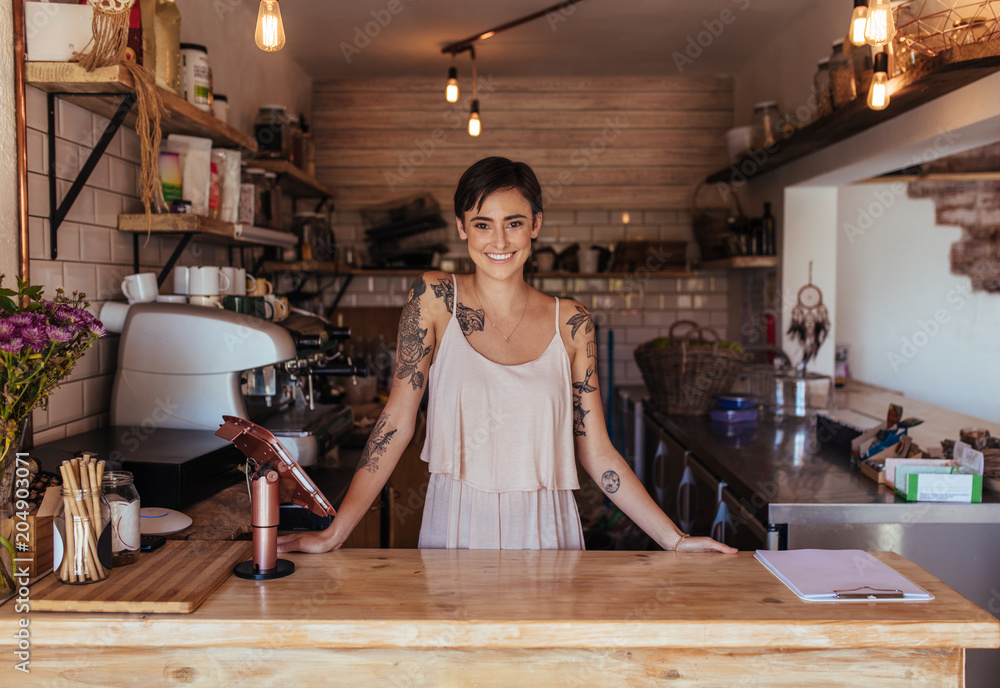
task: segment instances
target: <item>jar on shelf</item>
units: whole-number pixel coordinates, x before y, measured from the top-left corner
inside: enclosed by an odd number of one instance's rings
[[[853,46],[850,42],[845,40],[842,46],[844,53],[850,58],[855,74],[856,90],[858,94],[863,94],[867,93],[873,74],[873,65],[872,48],[867,44],[857,47]]]
[[[294,230],[299,239],[300,255],[303,260],[315,260],[323,262],[336,262],[336,244],[333,232],[324,213],[314,212],[300,212],[295,214],[295,223]]]
[[[303,170],[304,168],[303,132],[301,126],[301,120],[299,115],[291,115],[289,118],[289,158],[293,165]]]
[[[826,57],[819,60],[817,64],[817,70],[814,77],[814,85],[817,102],[817,113],[818,117],[823,117],[832,113],[833,109],[833,96],[830,69],[830,58]]]
[[[752,122],[752,141],[754,149],[761,149],[775,145],[778,135],[776,128],[779,113],[777,103],[773,101],[766,101],[755,104]]]
[[[254,124],[254,130],[258,148],[258,156],[267,158],[290,159],[290,121],[288,117],[286,107],[282,105],[271,104],[260,106]]]
[[[238,223],[246,225],[254,225],[257,218],[258,209],[257,204],[257,188],[263,181],[264,169],[245,167],[241,171],[241,178],[238,217]]]
[[[267,205],[267,211],[264,216],[269,220],[266,224],[259,224],[258,226],[281,230],[281,224],[280,193],[277,180],[277,174],[273,172],[265,172],[263,185],[266,190],[264,197]]]
[[[832,52],[829,62],[829,67],[833,92],[833,109],[839,109],[856,99],[858,94],[855,68],[852,60],[843,50],[844,39],[839,39],[832,44]]]
[[[138,557],[140,546],[140,497],[134,485],[132,472],[124,471],[109,471],[104,473],[102,484],[110,512],[112,540],[112,560],[114,566],[128,565],[135,562]]]
[[[185,100],[201,110],[211,113],[213,108],[212,87],[212,78],[207,49],[204,45],[189,43],[180,43],[180,85],[181,95]]]
[[[54,575],[60,582],[72,584],[87,584],[106,579],[112,565],[110,521],[110,508],[101,488],[93,489],[73,489],[64,482],[62,489],[62,503],[58,508],[53,520],[53,553]]]

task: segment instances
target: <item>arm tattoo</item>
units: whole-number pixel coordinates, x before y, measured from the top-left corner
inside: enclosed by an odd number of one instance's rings
[[[474,310],[459,302],[456,316],[465,337],[475,332],[484,330],[485,314],[483,310]],[[453,313],[454,305],[454,287],[451,281],[446,278],[440,278],[438,284],[430,286],[436,297],[444,300],[449,313]]]
[[[597,358],[598,350],[598,346],[596,340],[593,339],[587,342],[586,354],[588,358]]]
[[[364,469],[373,474],[377,469],[379,460],[386,451],[392,437],[396,432],[396,428],[385,433],[385,426],[389,416],[383,413],[379,418],[360,457],[356,472]]]
[[[414,391],[421,389],[424,382],[424,375],[417,367],[431,350],[430,346],[423,346],[428,330],[420,327],[420,297],[426,290],[426,286],[422,278],[418,277],[413,284],[409,298],[404,307],[401,318],[397,351],[397,364],[396,377],[402,380],[408,378]]]
[[[584,327],[584,333],[588,334],[593,331],[594,327],[591,315],[584,307],[576,306],[577,314],[573,315],[566,323],[572,326],[571,334],[571,338],[575,338],[576,334],[580,327]]]
[[[615,471],[610,470],[603,473],[601,480],[602,485],[606,492],[610,494],[616,493],[620,486],[620,479],[618,475]]]
[[[582,382],[573,382],[574,430],[574,436],[585,436],[585,417],[591,412],[583,408],[583,394],[595,392],[597,388],[590,384],[590,378],[595,372],[596,368],[592,367],[587,370],[585,378]]]

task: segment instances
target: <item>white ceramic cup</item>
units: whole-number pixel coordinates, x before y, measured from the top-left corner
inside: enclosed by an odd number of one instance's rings
[[[289,316],[289,305],[287,297],[282,297],[272,294],[268,294],[263,297],[272,307],[273,319],[275,322],[283,320]]]
[[[220,288],[220,293],[224,295],[235,295],[239,296],[246,295],[246,288],[247,284],[246,271],[244,268],[227,266],[220,269],[222,275],[229,279],[228,287],[224,288]]]
[[[193,295],[188,298],[190,304],[199,306],[219,308],[223,308],[222,299],[217,295],[213,296],[199,295]]]
[[[173,303],[180,304],[187,303],[187,297],[183,295],[178,294],[176,295],[158,295],[156,301],[160,303]]]
[[[186,295],[190,293],[189,288],[189,268],[186,266],[176,266],[173,271],[173,290],[176,295]]]
[[[155,273],[139,273],[127,275],[121,284],[121,291],[130,303],[149,302],[155,301],[158,294],[157,277]]]
[[[230,288],[231,284],[229,277],[222,273],[220,268],[216,266],[189,267],[189,295],[194,296],[217,296],[225,290]]]
[[[99,319],[107,331],[117,333],[122,332],[130,304],[126,303],[112,301],[108,301],[103,304],[99,315]]]

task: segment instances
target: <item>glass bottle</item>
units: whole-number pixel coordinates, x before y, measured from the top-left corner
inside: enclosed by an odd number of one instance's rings
[[[766,101],[755,104],[752,123],[752,147],[757,150],[773,146],[776,141],[776,122],[779,114],[776,101]]]
[[[829,62],[829,67],[833,92],[833,106],[835,110],[845,106],[857,97],[857,84],[855,70],[853,62],[843,51],[844,38],[833,42],[832,46],[833,50]]]
[[[62,488],[62,503],[58,508],[53,520],[53,568],[55,577],[62,582],[72,584],[87,584],[106,579],[112,565],[110,521],[110,509],[101,487],[95,489],[73,489],[65,482]]]
[[[763,236],[763,244],[764,248],[763,255],[777,255],[776,244],[776,226],[775,219],[772,213],[770,202],[764,202],[764,213],[761,219]]]
[[[281,209],[280,205],[281,197],[275,172],[265,172],[264,177],[268,195],[269,203],[269,212],[270,222],[266,225],[261,225],[277,230],[281,230]]]
[[[106,499],[109,504],[112,534],[112,557],[114,566],[131,564],[137,560],[140,546],[140,497],[134,485],[132,472],[124,471],[109,471],[104,473],[102,483]]]
[[[833,109],[833,98],[831,76],[829,66],[830,58],[826,57],[818,61],[817,66],[817,70],[814,77],[814,84],[817,101],[817,111],[818,117],[823,117],[832,113]]]

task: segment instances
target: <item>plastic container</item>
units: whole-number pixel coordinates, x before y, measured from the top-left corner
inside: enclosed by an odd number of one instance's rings
[[[76,584],[86,584],[105,579],[112,565],[110,515],[109,505],[103,494],[103,488],[74,490],[64,483],[62,490],[62,503],[57,510],[53,522],[53,568],[55,577],[63,583]]]
[[[180,95],[187,101],[203,111],[212,112],[212,87],[211,70],[206,47],[200,44],[188,43],[180,43]]]
[[[221,121],[228,124],[228,111],[229,107],[227,95],[216,93],[213,96],[213,104],[214,116]]]
[[[779,115],[778,107],[776,101],[766,101],[755,104],[754,108],[752,128],[752,144],[754,149],[762,149],[775,145],[777,138],[776,125]]]
[[[756,421],[758,413],[756,408],[750,408],[737,410],[715,409],[710,411],[710,416],[712,422],[719,423],[733,424],[740,423],[751,423]]]
[[[135,562],[138,558],[140,545],[140,497],[134,485],[132,473],[125,471],[110,471],[104,473],[102,484],[110,512],[112,536],[112,558],[114,566],[127,565]]]
[[[757,398],[750,396],[730,395],[718,396],[717,404],[719,409],[728,410],[736,410],[751,409],[757,407]]]
[[[254,124],[254,130],[258,148],[258,156],[267,158],[284,159],[289,159],[291,154],[290,129],[290,122],[285,105],[269,104],[260,106]]]

